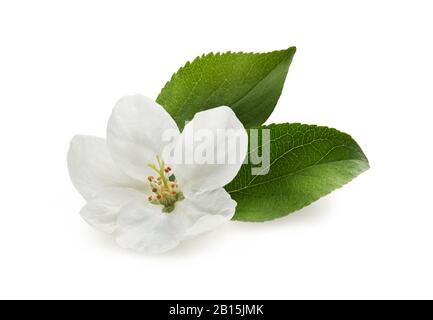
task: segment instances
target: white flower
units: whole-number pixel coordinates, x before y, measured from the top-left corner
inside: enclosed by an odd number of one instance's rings
[[[231,219],[235,211],[236,203],[222,187],[234,178],[239,170],[247,151],[247,135],[241,123],[229,107],[220,107],[197,113],[181,134],[173,119],[159,104],[143,96],[137,95],[125,97],[118,101],[109,120],[107,128],[107,139],[79,135],[72,139],[68,155],[68,166],[71,179],[77,189],[88,202],[81,211],[82,217],[95,228],[114,235],[118,244],[123,247],[149,253],[161,253],[176,247],[182,240],[190,238],[214,228]],[[200,129],[207,129],[213,131],[232,129],[242,132],[237,145],[222,148],[218,141],[210,147],[219,152],[218,157],[225,157],[237,151],[241,159],[231,164],[219,164],[206,163],[200,164],[168,163],[164,151],[170,141],[163,140],[163,133],[172,132],[176,137],[173,150],[188,152],[186,146],[191,136]]]

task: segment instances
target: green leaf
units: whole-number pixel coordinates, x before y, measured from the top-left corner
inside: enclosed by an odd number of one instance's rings
[[[265,221],[285,216],[308,205],[336,189],[341,187],[369,168],[368,160],[359,146],[349,135],[330,128],[311,125],[291,124],[275,124],[258,128],[258,148],[254,149],[250,148],[250,157],[257,149],[259,157],[266,148],[270,148],[270,158],[269,165],[257,170],[261,173],[269,172],[264,175],[253,175],[251,170],[258,165],[244,164],[235,179],[225,187],[237,204],[236,213],[233,219],[243,221]],[[269,129],[270,140],[262,142],[263,129]]]
[[[273,111],[280,96],[289,67],[296,50],[295,46],[286,50],[276,51],[265,53],[231,53],[215,54],[211,53],[197,58],[192,62],[188,63],[172,76],[171,80],[166,84],[157,98],[157,102],[163,106],[176,121],[181,130],[184,126],[186,121],[190,121],[197,112],[223,105],[231,107],[246,128],[263,124]]]

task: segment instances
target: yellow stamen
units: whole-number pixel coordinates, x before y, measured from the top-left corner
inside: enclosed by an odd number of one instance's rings
[[[169,172],[173,170],[168,166],[166,166],[164,161],[158,156],[156,156],[157,166],[153,163],[149,163],[148,166],[153,170],[159,174],[156,179],[152,176],[148,177],[150,189],[155,195],[148,198],[150,203],[157,205],[162,205],[163,207],[162,212],[169,213],[173,211],[175,207],[175,203],[184,199],[183,193],[179,191],[177,182],[175,176]]]

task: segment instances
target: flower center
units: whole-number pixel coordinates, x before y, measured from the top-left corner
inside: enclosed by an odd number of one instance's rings
[[[152,194],[148,197],[149,203],[156,205],[162,205],[163,207],[162,212],[169,213],[173,211],[175,203],[184,199],[183,193],[179,190],[179,186],[175,176],[172,172],[171,168],[165,164],[163,160],[161,160],[159,156],[156,156],[157,161],[157,165],[150,163],[147,165],[158,174],[156,178],[153,176],[149,176],[148,179],[150,187]]]

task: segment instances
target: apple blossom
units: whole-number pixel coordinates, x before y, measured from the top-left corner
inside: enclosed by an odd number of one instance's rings
[[[174,248],[183,240],[191,238],[214,228],[231,219],[235,211],[236,203],[223,187],[235,177],[246,155],[248,140],[246,132],[231,108],[222,106],[197,113],[181,133],[172,117],[159,105],[150,99],[140,95],[121,98],[114,108],[107,127],[107,139],[78,135],[72,139],[68,155],[68,167],[72,183],[87,201],[80,214],[89,224],[97,229],[114,235],[117,243],[122,247],[148,253],[161,253]],[[220,139],[198,140],[194,138],[202,130],[215,134],[219,131],[235,130],[237,134],[229,144]],[[200,161],[186,162],[185,158],[196,159],[198,154],[188,145],[214,152],[218,161]],[[234,161],[220,161],[235,153],[239,156]],[[168,132],[174,138],[170,141],[164,138]],[[176,158],[168,155],[183,155]]]

